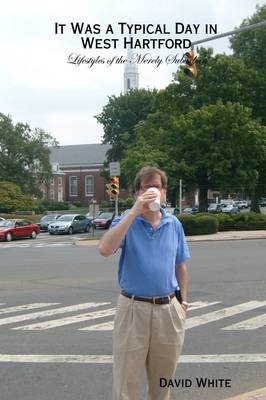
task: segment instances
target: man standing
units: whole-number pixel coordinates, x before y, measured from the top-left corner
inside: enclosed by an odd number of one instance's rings
[[[141,169],[136,176],[134,184],[134,189],[136,200],[133,207],[121,216],[114,219],[110,229],[101,239],[99,245],[99,253],[107,257],[114,253],[120,246],[122,250],[119,263],[118,279],[121,290],[118,302],[114,325],[113,339],[114,365],[113,400],[139,400],[139,385],[146,367],[148,382],[148,400],[170,400],[169,388],[160,388],[160,378],[172,379],[175,373],[177,361],[182,349],[184,337],[184,329],[187,306],[187,290],[188,284],[186,260],[190,257],[182,226],[175,216],[168,213],[162,208],[156,211],[151,211],[151,204],[159,197],[165,200],[167,185],[167,178],[164,172],[155,167],[147,166]]]

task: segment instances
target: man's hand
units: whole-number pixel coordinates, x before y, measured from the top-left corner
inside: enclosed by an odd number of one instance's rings
[[[182,301],[181,306],[186,313],[188,309],[188,305],[189,306],[187,302],[183,302]]]
[[[156,192],[148,191],[147,193],[147,191],[142,194],[138,196],[134,204],[134,205],[130,211],[134,216],[140,215],[149,210],[149,203],[153,202],[157,197],[158,196]]]

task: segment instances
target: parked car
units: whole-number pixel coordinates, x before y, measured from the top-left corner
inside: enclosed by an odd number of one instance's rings
[[[248,204],[249,203],[245,200],[238,200],[234,202],[234,205],[238,207],[240,209],[245,209],[249,207]]]
[[[85,215],[88,220],[92,223],[93,219],[96,218],[99,214],[99,212],[95,213],[94,217],[93,218],[93,214],[89,212]]]
[[[84,216],[86,215],[74,214],[65,214],[60,216],[57,220],[48,225],[48,231],[50,234],[54,234],[67,233],[71,235],[75,232],[89,232],[91,228],[91,222]]]
[[[212,203],[210,204],[209,205],[207,211],[210,213],[216,213],[221,212],[222,208],[221,204],[216,203]]]
[[[228,205],[232,205],[234,204],[234,200],[230,198],[231,199],[222,199],[220,200],[220,204],[223,206]]]
[[[4,220],[0,221],[0,240],[5,240],[9,242],[13,240],[14,239],[21,237],[29,237],[33,239],[35,239],[40,232],[38,225],[32,223],[28,221],[21,219],[6,219],[8,220]]]
[[[187,207],[182,210],[182,213],[185,214],[193,214],[198,212],[199,211],[198,207],[194,206],[196,207]]]
[[[223,208],[222,206],[222,212],[225,213],[231,214],[235,214],[239,212],[239,210],[238,206],[230,204],[227,205],[226,204]]]
[[[260,205],[262,207],[266,207],[266,198],[261,198]]]
[[[97,217],[93,220],[93,225],[95,229],[100,228],[108,229],[110,227],[111,223],[114,218],[114,213],[112,212],[100,212]]]
[[[165,211],[168,213],[173,214],[175,214],[175,207],[165,207]]]
[[[48,231],[48,225],[58,219],[61,215],[62,214],[46,214],[36,223],[39,227],[41,231]]]

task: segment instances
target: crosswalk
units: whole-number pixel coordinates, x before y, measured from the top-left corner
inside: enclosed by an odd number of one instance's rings
[[[68,305],[64,305],[61,303],[38,303],[22,304],[9,306],[0,302],[0,330],[4,327],[16,331],[45,331],[70,326],[79,331],[95,332],[100,331],[112,331],[114,326],[113,321],[115,310],[111,303],[107,301],[101,302],[90,302]],[[195,301],[191,302],[186,322],[186,329],[189,330],[219,321],[223,321],[223,326],[219,329],[225,333],[228,331],[247,331],[259,329],[266,327],[266,301],[251,300],[246,302],[224,307],[221,301]],[[228,317],[241,317],[241,321],[236,323],[228,322]],[[24,324],[26,321],[31,323]]]
[[[34,242],[20,243],[16,242],[12,243],[8,243],[0,244],[0,249],[21,248],[21,249],[26,248],[37,248],[56,247],[64,247],[73,246],[73,242],[71,241],[67,241],[63,242],[59,242],[57,243],[51,242],[53,243],[47,242]]]

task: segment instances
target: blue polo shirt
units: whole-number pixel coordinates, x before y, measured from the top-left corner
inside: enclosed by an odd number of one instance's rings
[[[161,208],[162,216],[160,223],[154,230],[152,226],[144,217],[140,216],[136,217],[129,228],[121,245],[121,253],[119,262],[118,279],[121,289],[130,294],[147,297],[166,296],[179,288],[175,272],[175,266],[189,258],[190,254],[185,238],[183,228],[179,220],[173,215]],[[110,228],[111,229],[124,217],[118,215],[113,221]]]

